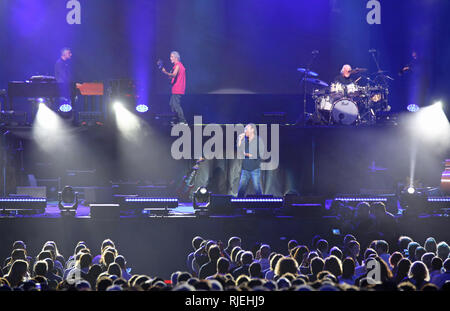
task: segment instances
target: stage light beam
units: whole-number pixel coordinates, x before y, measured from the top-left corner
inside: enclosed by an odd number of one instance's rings
[[[417,114],[417,128],[420,135],[426,138],[433,139],[437,138],[440,139],[444,139],[448,137],[450,133],[450,127],[449,122],[443,110],[442,102],[438,101],[432,105],[421,109]]]
[[[142,126],[140,118],[127,109],[121,102],[114,102],[113,107],[115,114],[116,122],[119,130],[124,137],[129,140],[136,140],[142,133]]]

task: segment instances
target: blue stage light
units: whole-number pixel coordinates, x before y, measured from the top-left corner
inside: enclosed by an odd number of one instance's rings
[[[0,202],[46,202],[46,198],[0,198]]]
[[[428,197],[427,200],[429,202],[450,202],[450,197]]]
[[[411,112],[415,112],[419,111],[420,107],[416,104],[410,104],[407,106],[407,110]]]
[[[283,199],[281,198],[233,198],[232,197],[231,202],[241,202],[250,203],[267,202],[283,202]]]
[[[353,202],[387,202],[388,199],[385,197],[336,197],[335,199],[336,201]]]
[[[147,112],[149,109],[150,108],[146,105],[142,104],[136,106],[136,111],[137,111],[141,113]]]
[[[72,110],[72,106],[69,104],[62,104],[61,106],[60,104],[59,110],[62,112],[70,112]]]
[[[176,198],[152,198],[141,197],[137,198],[127,198],[126,197],[125,202],[178,202],[178,199]]]

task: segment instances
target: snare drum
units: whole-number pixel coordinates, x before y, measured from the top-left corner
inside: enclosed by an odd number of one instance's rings
[[[349,99],[345,98],[334,102],[332,111],[331,112],[331,117],[334,123],[346,125],[350,125],[356,122],[359,118],[359,110],[357,104],[353,101]]]

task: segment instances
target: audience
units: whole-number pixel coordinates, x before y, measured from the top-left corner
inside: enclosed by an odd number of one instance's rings
[[[209,276],[213,275],[217,273],[217,262],[218,260],[221,256],[220,250],[218,245],[212,245],[209,249],[208,253],[209,261],[202,266],[199,271],[199,277],[200,279],[204,279]]]
[[[28,254],[25,243],[21,241],[14,242],[9,257],[5,259],[3,267],[0,271],[0,290],[41,291],[159,291],[167,290],[182,291],[202,290],[223,291],[280,291],[287,290],[312,291],[437,291],[450,289],[450,270],[449,245],[444,241],[438,243],[434,237],[428,237],[422,246],[411,238],[406,236],[401,236],[391,244],[389,239],[374,235],[375,240],[367,240],[363,245],[354,234],[347,234],[338,241],[333,237],[328,237],[332,243],[317,235],[309,242],[303,244],[294,239],[288,242],[286,256],[286,244],[280,245],[258,244],[258,248],[248,247],[243,244],[240,237],[234,236],[228,239],[228,245],[224,250],[220,241],[207,240],[199,236],[192,238],[192,250],[187,257],[185,270],[175,271],[167,281],[158,277],[141,274],[132,274],[125,259],[111,239],[105,239],[101,245],[99,254],[93,258],[90,247],[83,241],[78,242],[66,261],[53,241],[46,242],[37,254]],[[379,215],[385,207],[377,205],[370,213]],[[372,217],[362,213],[360,217]],[[389,218],[380,221],[390,222]]]
[[[271,251],[271,250],[270,246],[266,244],[262,244],[259,250],[260,258],[261,259],[256,260],[261,266],[261,270],[264,271],[270,268],[270,262],[269,258]]]

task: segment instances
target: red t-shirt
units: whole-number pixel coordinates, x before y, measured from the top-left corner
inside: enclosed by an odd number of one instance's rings
[[[174,64],[173,70],[175,70],[175,66],[179,66],[179,70],[178,71],[177,76],[172,79],[172,94],[180,94],[184,95],[185,94],[186,80],[186,72],[185,68],[181,62],[178,62]]]

